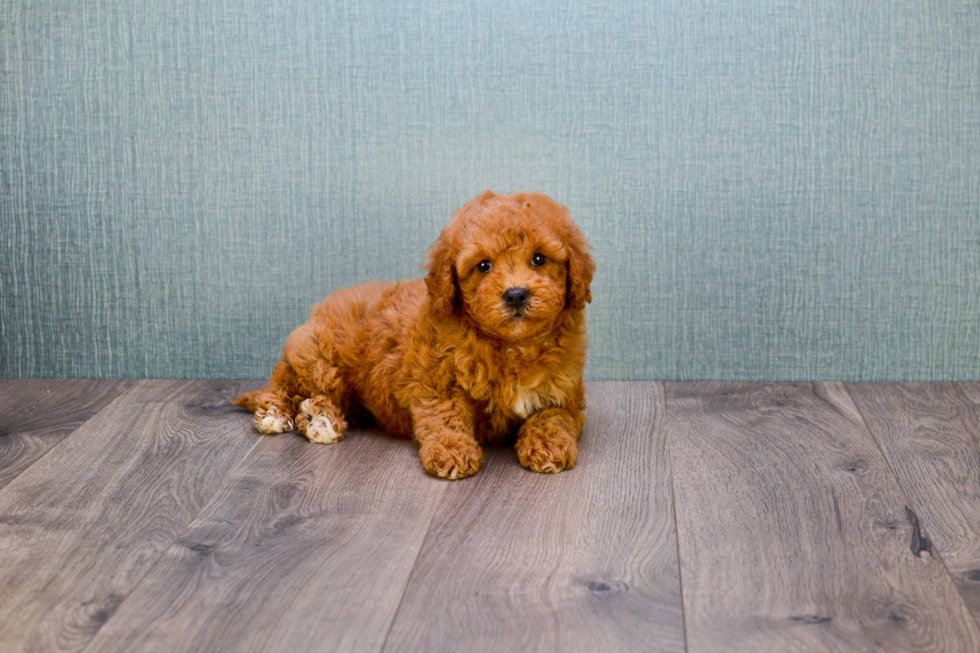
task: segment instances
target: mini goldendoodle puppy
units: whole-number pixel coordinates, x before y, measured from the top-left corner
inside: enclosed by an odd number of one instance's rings
[[[526,193],[498,196],[488,191],[460,208],[429,251],[426,279],[392,283],[376,282],[338,291],[313,307],[309,319],[289,336],[266,388],[241,395],[232,402],[254,413],[256,430],[269,435],[291,430],[294,424],[311,442],[332,443],[340,440],[351,419],[367,412],[392,435],[416,438],[424,469],[441,478],[458,479],[477,473],[482,457],[481,443],[499,443],[516,433],[516,451],[521,464],[532,471],[554,473],[573,467],[577,456],[577,441],[586,418],[582,376],[586,353],[585,303],[591,301],[590,284],[595,267],[588,244],[563,207],[540,193]]]

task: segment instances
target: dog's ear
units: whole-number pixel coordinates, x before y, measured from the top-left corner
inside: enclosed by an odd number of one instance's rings
[[[591,302],[591,295],[590,286],[595,269],[595,263],[589,252],[591,247],[579,230],[569,220],[565,240],[565,246],[569,255],[567,262],[567,306],[574,310],[582,310],[587,302]]]
[[[457,294],[456,273],[453,261],[453,248],[450,241],[449,227],[445,227],[439,238],[430,248],[428,252],[428,261],[425,267],[428,271],[425,281],[432,308],[437,314],[448,315],[452,313],[457,304]]]

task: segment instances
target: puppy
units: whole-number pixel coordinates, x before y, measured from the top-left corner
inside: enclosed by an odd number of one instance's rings
[[[582,377],[586,354],[585,303],[591,301],[590,284],[595,267],[585,238],[570,219],[566,208],[538,192],[497,196],[489,191],[460,207],[429,251],[426,278],[395,283],[376,282],[338,291],[313,307],[308,321],[289,335],[266,388],[238,396],[233,403],[254,413],[255,427],[260,433],[275,434],[295,428],[312,442],[333,443],[341,440],[350,419],[369,413],[388,433],[417,440],[423,467],[431,474],[448,479],[464,478],[478,472],[482,457],[481,444],[505,442],[516,433],[516,453],[521,464],[532,471],[556,473],[575,466],[578,438],[586,418]]]

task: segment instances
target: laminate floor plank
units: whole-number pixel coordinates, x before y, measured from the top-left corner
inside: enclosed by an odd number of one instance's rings
[[[668,424],[688,651],[980,651],[980,633],[941,561],[930,553],[927,534],[842,384],[704,383],[672,383],[666,384]]]
[[[487,450],[484,469],[472,479],[452,484],[427,536],[386,643],[385,651],[591,651],[684,651],[684,636],[661,385],[657,383],[601,383],[588,383],[589,419],[583,434],[576,468],[556,475],[535,474],[521,468],[511,447]]]
[[[293,433],[264,438],[187,530],[167,550],[161,560],[86,649],[94,653],[157,651],[284,651],[379,651],[426,533],[449,483],[427,475],[420,464],[415,443],[378,433],[353,428],[335,445],[316,445]]]
[[[968,606],[976,618],[980,620],[980,384],[964,383],[890,384],[848,384],[848,389],[906,493],[912,508],[928,530],[931,542],[941,557]]]
[[[80,651],[217,490],[223,478],[256,445],[249,417],[228,404],[228,397],[256,386],[256,381],[139,381],[105,407],[0,491],[0,651]]]
[[[14,478],[74,431],[97,412],[135,382],[126,380],[71,379],[0,379],[0,488],[4,487]]]

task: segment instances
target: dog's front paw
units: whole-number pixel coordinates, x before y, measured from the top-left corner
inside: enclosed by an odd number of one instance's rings
[[[256,430],[263,434],[272,435],[292,430],[293,424],[291,417],[281,410],[275,407],[257,409],[254,414],[254,423]]]
[[[577,457],[577,441],[573,436],[567,433],[556,432],[547,435],[539,434],[529,434],[519,438],[515,446],[518,458],[522,466],[532,471],[544,473],[557,473],[574,467]]]
[[[482,458],[482,450],[476,443],[460,442],[448,443],[436,442],[422,444],[419,452],[423,466],[428,472],[438,477],[453,480],[460,479],[473,475],[478,471]]]

